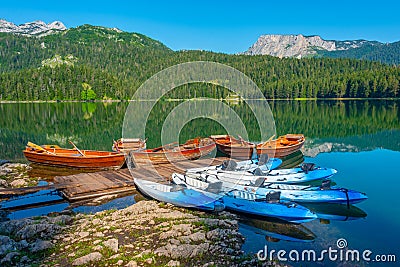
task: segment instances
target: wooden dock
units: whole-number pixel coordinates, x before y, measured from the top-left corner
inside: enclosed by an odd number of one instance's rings
[[[123,169],[115,171],[104,171],[92,173],[83,173],[65,176],[58,176],[54,178],[54,185],[64,197],[70,201],[76,201],[113,194],[117,194],[129,192],[136,190],[132,177],[149,180],[161,183],[166,183],[170,181],[172,173],[184,173],[186,169],[206,166],[211,165],[218,165],[228,158],[219,157],[221,158],[203,159],[192,161],[185,161],[172,164],[146,165],[138,166],[130,171],[127,169]]]

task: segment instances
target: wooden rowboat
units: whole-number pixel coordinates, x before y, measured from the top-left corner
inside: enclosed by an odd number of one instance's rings
[[[243,159],[251,159],[252,157],[253,151],[255,147],[255,144],[244,140],[242,139],[237,139],[232,136],[228,135],[213,135],[209,137],[212,138],[216,144],[218,150],[224,154],[232,158]]]
[[[263,143],[257,145],[256,149],[258,155],[264,154],[268,154],[269,157],[281,158],[289,155],[300,150],[303,145],[304,145],[305,139],[304,135],[300,134],[288,134],[281,136],[277,139],[269,140]]]
[[[133,151],[130,152],[129,155],[135,163],[148,163],[159,164],[182,161],[185,160],[192,160],[197,159],[210,153],[215,149],[215,143],[209,138],[197,138],[188,140],[185,144],[179,145],[177,143],[173,143],[156,148],[152,149],[148,149]]]
[[[138,150],[147,148],[146,147],[146,140],[144,140],[140,138],[121,138],[116,141],[114,141],[114,143],[112,147],[112,150],[118,152],[125,152],[133,150]]]
[[[23,152],[27,160],[33,163],[55,166],[58,166],[83,169],[119,169],[124,164],[125,160],[124,155],[116,152],[101,151],[70,149],[62,148],[56,145],[50,145],[38,146],[28,142],[28,145]]]

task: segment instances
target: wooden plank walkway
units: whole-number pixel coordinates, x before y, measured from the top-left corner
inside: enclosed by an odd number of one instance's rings
[[[54,177],[54,186],[60,191],[63,196],[70,201],[75,201],[112,194],[124,193],[136,190],[132,177],[149,180],[161,183],[166,183],[170,181],[173,172],[184,173],[186,169],[212,165],[218,165],[228,158],[220,157],[219,158],[207,159],[203,159],[192,161],[185,161],[172,164],[146,165],[141,165],[134,168],[130,173],[129,169],[123,169],[115,171],[104,171],[92,173],[83,173],[66,176],[60,176]]]

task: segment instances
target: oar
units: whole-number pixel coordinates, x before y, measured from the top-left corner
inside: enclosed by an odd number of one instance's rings
[[[276,135],[275,134],[271,136],[268,140],[264,142],[261,146],[262,147],[266,146]]]
[[[74,148],[84,157],[86,157],[85,153],[84,155],[83,152],[78,148],[77,147],[71,140],[70,140],[67,141],[72,145],[73,145]]]
[[[240,141],[242,146],[244,146],[246,142],[239,134],[238,136],[239,137],[239,141]]]
[[[113,146],[117,152],[121,152],[119,148],[118,149],[118,144],[113,138]]]
[[[56,155],[56,154],[49,151],[45,149],[40,146],[28,141],[27,146],[33,148],[37,150],[43,151],[47,153],[52,155]]]
[[[156,152],[164,148],[169,147],[178,143],[179,142],[175,142],[162,146],[152,149],[152,152]]]

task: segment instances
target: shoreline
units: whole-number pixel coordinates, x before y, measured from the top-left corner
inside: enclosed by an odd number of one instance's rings
[[[215,214],[181,208],[151,200],[144,200],[120,210],[107,210],[91,214],[75,213],[68,211],[36,217],[0,222],[0,237],[2,244],[0,251],[0,262],[4,266],[27,266],[31,265],[50,266],[78,266],[82,265],[105,266],[220,266],[282,266],[276,262],[260,262],[255,255],[247,254],[241,249],[245,239],[239,232],[238,219],[236,215],[225,211]]]
[[[92,101],[72,100],[23,100],[19,101],[15,100],[0,100],[0,104],[25,103],[108,103],[131,102],[136,102],[161,101],[156,99],[136,100],[96,100]],[[383,101],[396,101],[400,100],[400,96],[399,98],[286,98],[266,99],[268,101],[364,101],[369,100],[378,101],[382,100]],[[203,101],[209,98],[175,98],[173,99],[168,99],[160,100],[165,102],[186,101]],[[247,100],[257,101],[261,101],[266,100],[264,99],[242,99],[238,102],[249,101]],[[230,102],[233,100],[224,98],[226,99],[215,99]]]

